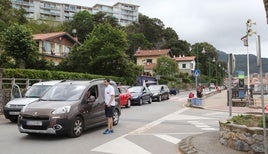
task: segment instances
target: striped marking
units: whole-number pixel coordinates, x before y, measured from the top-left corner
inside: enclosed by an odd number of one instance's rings
[[[164,140],[170,142],[174,144],[178,144],[181,140],[171,136],[167,135],[153,135]]]

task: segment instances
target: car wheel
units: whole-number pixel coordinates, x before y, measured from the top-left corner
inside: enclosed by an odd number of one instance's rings
[[[83,118],[77,117],[73,120],[73,123],[72,123],[70,131],[68,135],[71,137],[79,137],[82,133],[84,129],[84,123],[82,119]]]
[[[126,108],[130,108],[131,106],[131,100],[129,98],[127,101],[126,107],[125,105]]]
[[[168,95],[167,93],[167,99],[171,98],[170,97],[169,93]]]
[[[143,103],[142,97],[141,99],[140,97],[139,105],[142,105]]]
[[[162,101],[162,97],[163,96],[159,95],[158,100],[160,103]]]
[[[114,126],[118,124],[119,122],[119,112],[116,108],[114,111],[113,122],[113,124]]]
[[[151,104],[152,102],[152,98],[150,96],[148,103]]]

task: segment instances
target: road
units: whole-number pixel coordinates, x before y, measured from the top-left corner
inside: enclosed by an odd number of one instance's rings
[[[113,134],[103,135],[102,133],[106,127],[102,126],[86,131],[78,138],[70,138],[63,136],[42,135],[30,136],[26,134],[19,133],[17,125],[6,120],[0,120],[0,143],[1,153],[18,154],[24,154],[28,153],[35,154],[61,153],[68,154],[72,154],[76,153],[83,154],[103,154],[107,153],[124,154],[164,154],[162,153],[174,154],[179,153],[177,144],[182,139],[188,136],[210,131],[218,131],[218,120],[226,120],[228,117],[228,113],[197,109],[184,107],[183,104],[187,97],[187,93],[173,96],[168,100],[160,102],[154,102],[151,104],[144,104],[141,106],[131,106],[131,108],[122,108],[122,115],[119,124],[114,127],[115,132]]]

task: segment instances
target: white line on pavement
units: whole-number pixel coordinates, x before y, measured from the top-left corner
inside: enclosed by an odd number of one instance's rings
[[[167,141],[173,143],[174,144],[178,144],[181,140],[171,136],[167,135],[153,135]]]

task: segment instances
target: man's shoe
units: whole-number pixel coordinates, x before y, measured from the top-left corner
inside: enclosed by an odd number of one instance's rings
[[[103,133],[104,134],[106,134],[109,130],[110,129],[106,129]]]
[[[114,133],[113,129],[111,129],[110,132],[113,133]]]
[[[104,134],[110,134],[111,132],[112,131],[108,130],[103,133]]]

